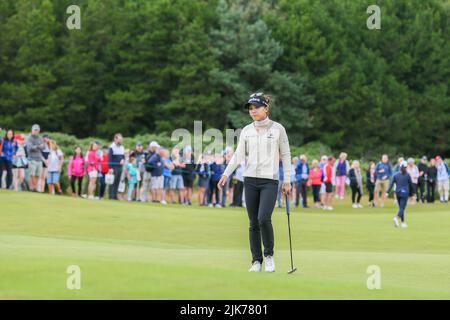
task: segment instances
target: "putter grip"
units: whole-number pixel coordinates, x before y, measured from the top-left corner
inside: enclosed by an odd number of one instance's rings
[[[290,215],[290,205],[289,196],[287,193],[285,196],[286,210],[286,214],[289,215]]]

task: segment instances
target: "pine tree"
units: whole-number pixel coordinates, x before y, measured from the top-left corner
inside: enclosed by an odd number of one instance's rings
[[[271,112],[274,120],[282,122],[294,143],[301,143],[303,135],[302,129],[309,127],[308,107],[313,101],[311,96],[305,94],[306,79],[300,75],[274,71],[274,66],[283,53],[282,45],[273,39],[271,32],[267,25],[261,18],[265,11],[265,7],[262,1],[232,1],[220,0],[217,8],[218,26],[210,33],[215,54],[220,62],[220,66],[210,72],[214,83],[221,95],[220,105],[228,116],[226,125],[238,128],[249,122],[248,116],[243,111],[243,104],[251,92],[263,91],[274,96]]]

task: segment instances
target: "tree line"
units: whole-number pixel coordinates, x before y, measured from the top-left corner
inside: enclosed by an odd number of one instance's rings
[[[450,3],[445,0],[420,0],[372,1],[381,7],[381,30],[369,30],[366,26],[368,2],[360,0],[270,0],[80,0],[76,3],[81,9],[82,30],[70,30],[66,27],[67,7],[75,3],[71,0],[2,0],[0,6],[0,126],[26,130],[35,122],[47,130],[63,132],[82,138],[90,136],[109,138],[117,131],[129,136],[150,133],[169,135],[176,128],[193,128],[193,120],[202,120],[205,128],[238,128],[250,121],[242,106],[249,93],[263,91],[274,96],[270,117],[286,126],[293,147],[316,141],[338,150],[345,150],[352,156],[372,157],[381,153],[419,155],[450,154],[450,27]]]

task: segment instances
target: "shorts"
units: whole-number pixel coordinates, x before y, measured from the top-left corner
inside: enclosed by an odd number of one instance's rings
[[[170,184],[171,176],[164,176],[164,189],[168,189],[170,188]]]
[[[183,189],[184,187],[183,180],[181,175],[172,175],[170,182],[170,189]]]
[[[58,184],[60,180],[60,172],[48,172],[47,175],[47,184]]]
[[[151,179],[151,189],[163,189],[164,187],[164,176],[160,175],[162,176],[152,176]]]
[[[383,190],[383,193],[387,192],[390,183],[389,179],[385,179],[387,180],[376,180],[375,185],[375,193],[379,192],[379,191]]]
[[[199,177],[198,184],[199,187],[202,188],[207,188],[209,184],[209,178],[201,177]]]
[[[29,163],[29,176],[35,177],[39,177],[42,173],[43,169],[43,165],[42,161],[31,160]]]
[[[332,183],[325,183],[324,186],[325,184],[325,189],[326,193],[332,193],[333,191],[333,187]]]
[[[97,178],[98,176],[98,171],[94,170],[95,171],[92,171],[88,173],[90,179],[91,178]]]
[[[195,180],[195,176],[192,175],[186,176],[183,175],[183,181],[184,187],[189,188],[193,188],[194,180]]]

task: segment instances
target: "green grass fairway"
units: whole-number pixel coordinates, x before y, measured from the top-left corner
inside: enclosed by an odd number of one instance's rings
[[[248,220],[244,209],[213,209],[194,206],[188,207],[105,201],[91,201],[39,194],[9,192],[1,190],[0,198],[0,298],[5,299],[397,299],[450,299],[450,206],[441,204],[409,206],[407,210],[408,229],[393,228],[392,219],[396,210],[391,199],[385,209],[351,209],[348,200],[335,202],[336,210],[331,213],[312,209],[305,210],[293,209],[292,216],[294,259],[299,271],[291,276],[286,274],[289,268],[289,253],[286,216],[283,209],[276,209],[273,216],[275,235],[275,255],[277,271],[273,274],[251,274],[247,272],[251,260],[248,245]],[[81,269],[81,290],[70,290],[66,288],[68,265],[78,265]],[[368,290],[366,283],[368,278],[367,267],[374,264],[381,268],[381,290]]]

